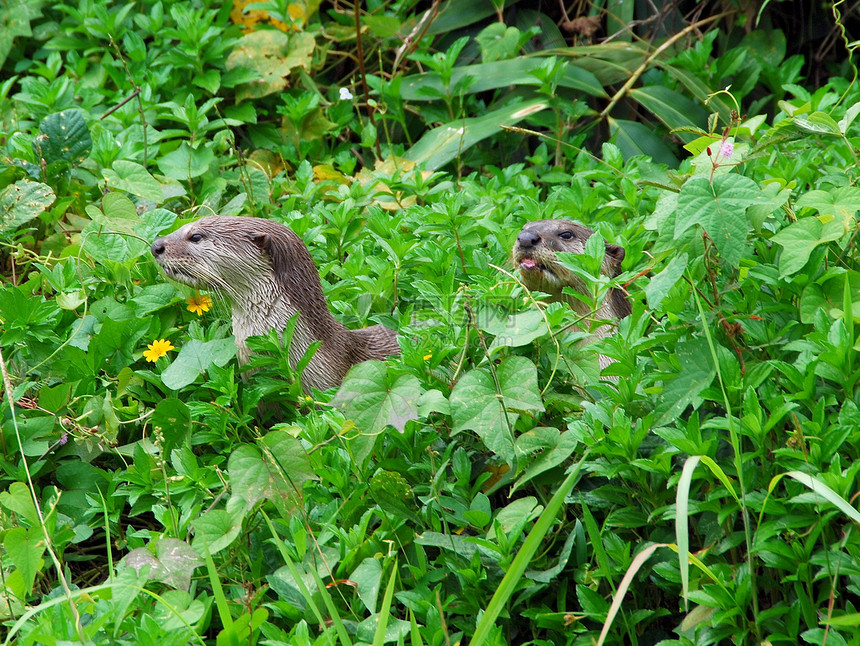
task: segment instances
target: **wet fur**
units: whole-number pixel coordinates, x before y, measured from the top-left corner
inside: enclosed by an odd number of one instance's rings
[[[322,342],[303,373],[302,382],[306,391],[315,388],[321,390],[340,385],[345,374],[352,365],[370,359],[380,359],[400,353],[396,332],[380,325],[351,331],[331,316],[322,290],[318,271],[304,243],[299,236],[282,224],[258,218],[223,216],[208,216],[186,225],[153,243],[151,251],[167,276],[185,284],[218,292],[230,301],[232,308],[232,325],[240,363],[246,362],[250,353],[245,341],[249,336],[266,334],[270,329],[282,331],[295,313],[299,314],[289,351],[290,364],[294,367],[314,341]]]

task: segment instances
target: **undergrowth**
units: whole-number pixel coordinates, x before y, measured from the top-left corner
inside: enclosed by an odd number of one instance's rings
[[[839,74],[818,88],[802,86],[803,58],[786,55],[785,36],[772,29],[726,40],[716,13],[667,39],[659,52],[638,30],[615,42],[567,41],[544,14],[517,26],[504,10],[372,2],[358,18],[337,4],[141,2],[118,6],[83,0],[75,3],[9,2],[19,26],[2,38],[0,200],[3,272],[0,309],[4,395],[0,441],[0,610],[6,643],[255,644],[583,644],[857,643],[860,543],[854,536],[860,423],[856,322],[860,319],[860,276],[856,251],[860,91]],[[351,328],[380,322],[400,331],[401,357],[356,365],[337,392],[303,394],[277,335],[256,339],[250,379],[236,362],[226,305],[163,279],[149,253],[152,240],[204,214],[263,216],[287,224],[310,246],[333,314]],[[565,261],[594,288],[582,297],[596,305],[611,288],[624,289],[634,308],[612,337],[578,344],[597,323],[523,288],[509,257],[522,224],[545,217],[577,220],[627,251],[618,278],[598,276],[600,252]],[[615,360],[601,374],[598,353]]]

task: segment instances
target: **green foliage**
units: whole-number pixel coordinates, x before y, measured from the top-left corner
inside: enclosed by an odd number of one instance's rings
[[[712,16],[676,34],[652,31],[631,0],[573,26],[521,4],[445,2],[437,13],[415,13],[409,2],[370,2],[356,15],[314,2],[10,2],[0,8],[0,228],[3,401],[0,412],[0,606],[5,643],[584,644],[852,643],[857,623],[858,539],[854,532],[860,417],[857,362],[860,278],[856,249],[860,94],[846,67],[814,88],[790,39],[776,29],[745,29]],[[399,329],[402,357],[354,366],[337,393],[303,393],[299,366],[287,361],[292,328],[249,341],[254,354],[247,368],[236,364],[225,302],[215,293],[212,302],[159,276],[148,247],[155,238],[202,214],[263,216],[285,223],[309,244],[333,313],[351,328],[380,323]],[[584,254],[560,259],[590,286],[582,301],[596,305],[612,288],[625,291],[634,310],[607,339],[588,338],[595,321],[523,289],[509,263],[511,246],[524,221],[573,218],[596,230]],[[598,274],[604,240],[626,251],[619,277]],[[603,24],[618,37],[598,44],[585,27]],[[601,372],[598,355],[614,360]]]

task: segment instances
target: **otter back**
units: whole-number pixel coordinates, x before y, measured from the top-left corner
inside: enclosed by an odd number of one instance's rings
[[[331,316],[321,286],[319,274],[307,248],[299,236],[282,224],[258,218],[225,216],[206,216],[152,243],[151,252],[167,276],[190,286],[211,290],[226,297],[231,302],[233,331],[241,364],[248,360],[247,337],[264,334],[272,329],[281,332],[295,313],[299,313],[289,352],[290,363],[294,368],[312,343],[320,341],[320,346],[304,370],[302,384],[307,393],[312,388],[322,390],[339,385],[350,367],[358,362],[400,354],[396,332],[380,325],[351,331]]]

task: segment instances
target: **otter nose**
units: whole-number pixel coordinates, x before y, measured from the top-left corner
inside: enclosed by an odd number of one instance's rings
[[[534,247],[539,243],[541,239],[540,235],[533,231],[526,230],[521,232],[518,236],[517,240],[520,246],[525,247]]]
[[[165,247],[162,237],[152,243],[151,248],[151,252],[154,256],[158,256],[165,252]]]

